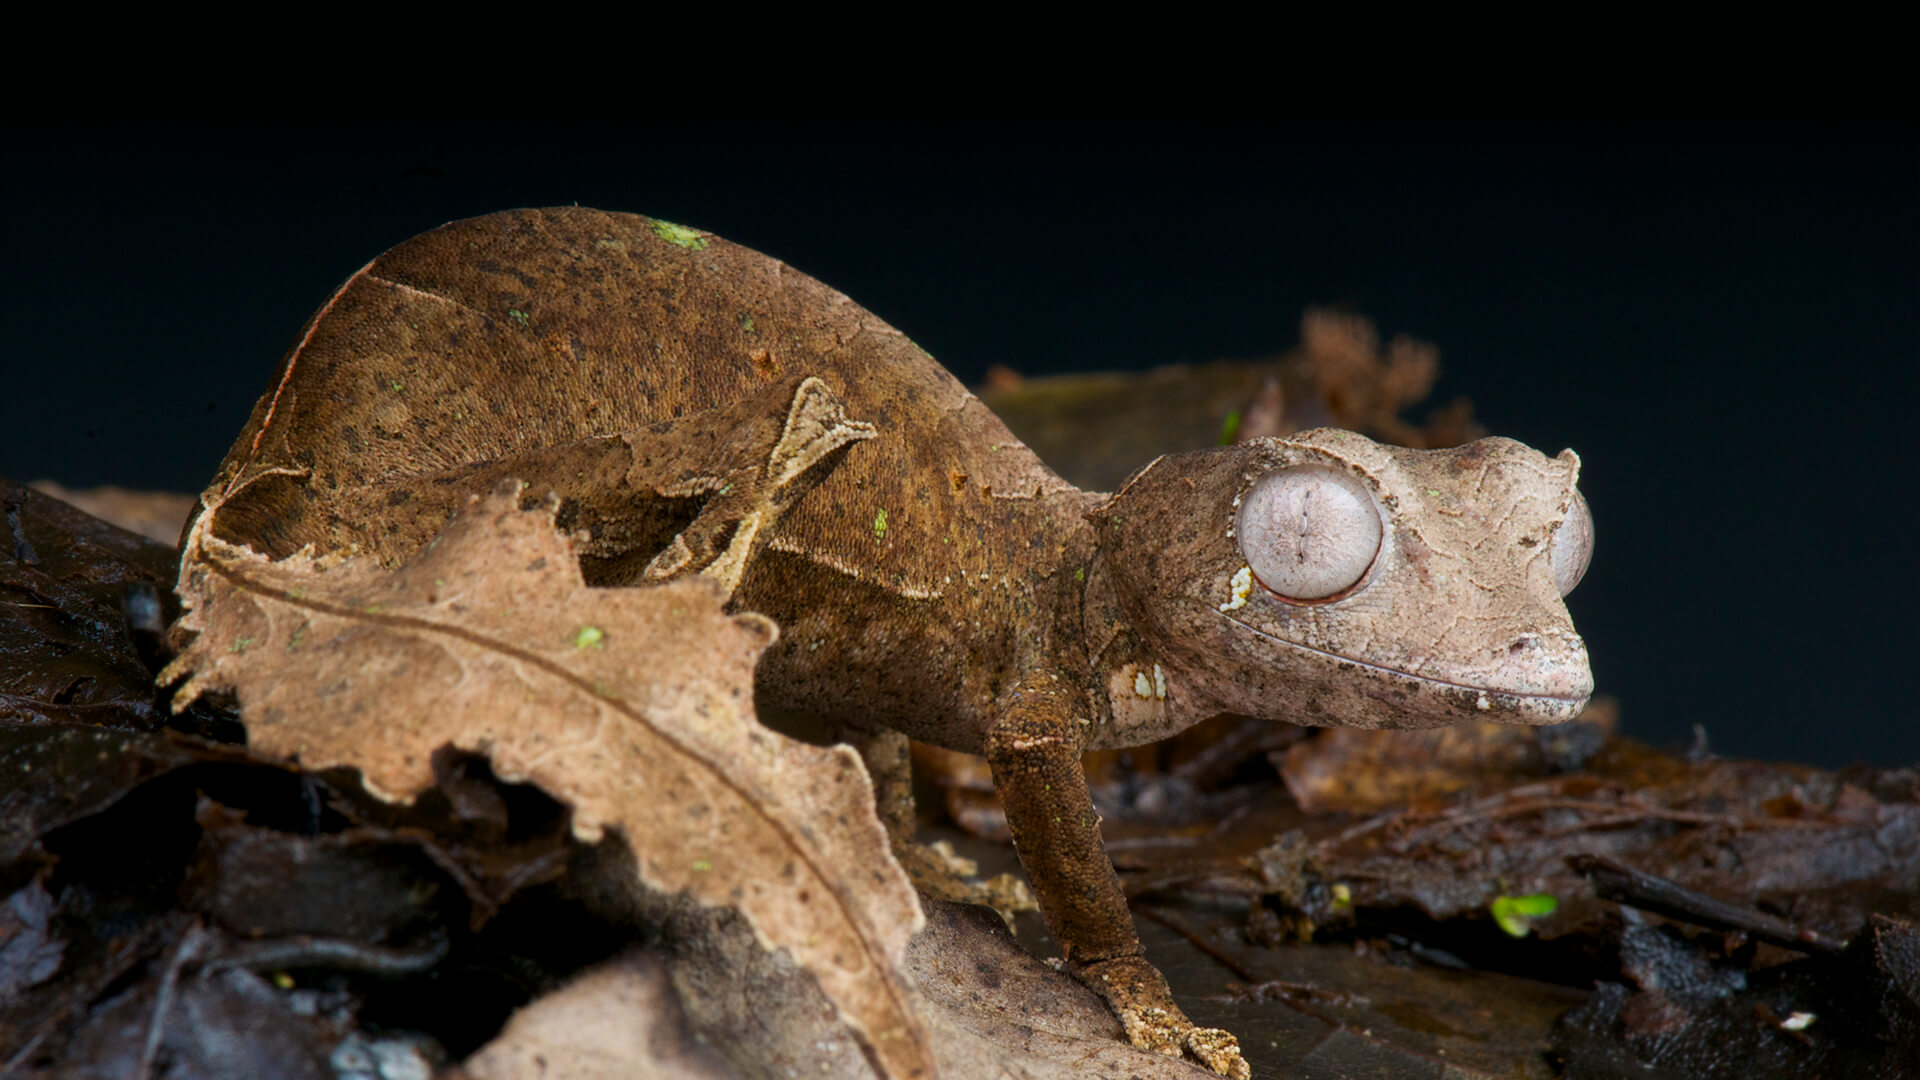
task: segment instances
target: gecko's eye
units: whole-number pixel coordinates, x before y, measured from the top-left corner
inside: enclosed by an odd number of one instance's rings
[[[1262,584],[1285,599],[1323,600],[1352,588],[1365,576],[1380,549],[1383,533],[1380,513],[1372,494],[1352,475],[1329,466],[1307,465],[1279,471],[1259,481],[1242,500],[1236,528],[1243,556]]]
[[[1552,571],[1560,594],[1564,597],[1575,588],[1588,568],[1594,544],[1594,529],[1592,519],[1584,498],[1576,490],[1566,516],[1557,529],[1550,543],[1550,555]]]

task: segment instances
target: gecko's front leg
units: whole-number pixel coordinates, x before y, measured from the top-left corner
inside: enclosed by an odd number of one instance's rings
[[[1232,1035],[1220,1029],[1196,1028],[1174,1001],[1164,977],[1144,956],[1127,902],[1105,848],[1081,764],[1082,725],[1075,715],[1076,698],[1065,681],[1049,671],[1029,674],[1011,694],[985,745],[987,756],[1017,850],[1050,931],[1066,959],[1068,970],[1107,1001],[1134,1045],[1178,1057],[1183,1050],[1219,1074],[1245,1080],[1251,1073]]]

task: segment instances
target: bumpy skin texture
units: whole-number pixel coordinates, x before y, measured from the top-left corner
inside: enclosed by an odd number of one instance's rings
[[[636,584],[705,572],[732,588],[734,607],[772,615],[783,631],[755,675],[760,700],[989,757],[1022,861],[1071,968],[1115,1007],[1136,1043],[1190,1053],[1220,1072],[1246,1075],[1230,1035],[1192,1028],[1143,958],[1078,763],[1083,749],[1147,742],[1224,711],[1309,723],[1402,728],[1478,718],[1538,724],[1573,717],[1592,688],[1584,650],[1556,590],[1548,553],[1576,501],[1577,460],[1494,439],[1447,451],[1406,451],[1330,430],[1159,459],[1110,497],[1067,486],[923,350],[839,293],[766,257],[704,234],[635,216],[564,208],[508,212],[451,224],[402,244],[356,272],[308,323],[205,495],[220,537],[275,554],[354,547],[395,563],[431,539],[468,495],[511,476],[562,496],[561,525],[590,535],[581,562],[590,584]],[[1360,585],[1325,603],[1289,604],[1254,580],[1233,529],[1240,501],[1263,476],[1304,463],[1346,471],[1377,503],[1386,537]]]

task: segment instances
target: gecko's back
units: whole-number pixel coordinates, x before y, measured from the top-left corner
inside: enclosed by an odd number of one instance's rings
[[[374,491],[402,501],[418,477],[454,474],[477,463],[511,461],[584,439],[628,433],[734,405],[801,375],[823,378],[853,418],[875,427],[787,516],[740,588],[740,605],[774,615],[788,634],[766,661],[792,704],[832,710],[918,696],[917,713],[943,698],[968,715],[995,693],[1023,623],[1049,622],[1057,599],[1048,578],[1089,500],[1052,473],[949,373],[910,340],[838,292],[759,253],[667,222],[580,208],[511,211],[452,223],[398,245],[353,274],[304,327],[207,493],[223,499],[222,536],[283,555],[310,543],[323,552],[352,545],[391,561],[406,556],[411,538],[383,526]]]

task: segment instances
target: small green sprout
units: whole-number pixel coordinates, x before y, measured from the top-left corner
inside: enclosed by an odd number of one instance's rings
[[[1237,410],[1230,410],[1224,419],[1218,441],[1218,445],[1225,446],[1234,443],[1242,421],[1241,413]]]
[[[1522,896],[1509,896],[1504,894],[1492,900],[1491,911],[1494,919],[1504,932],[1515,938],[1526,937],[1531,931],[1531,919],[1551,914],[1557,910],[1558,903],[1556,898],[1549,894],[1533,894]]]
[[[598,648],[603,646],[605,638],[605,632],[596,626],[585,625],[578,630],[573,641],[575,649]]]

